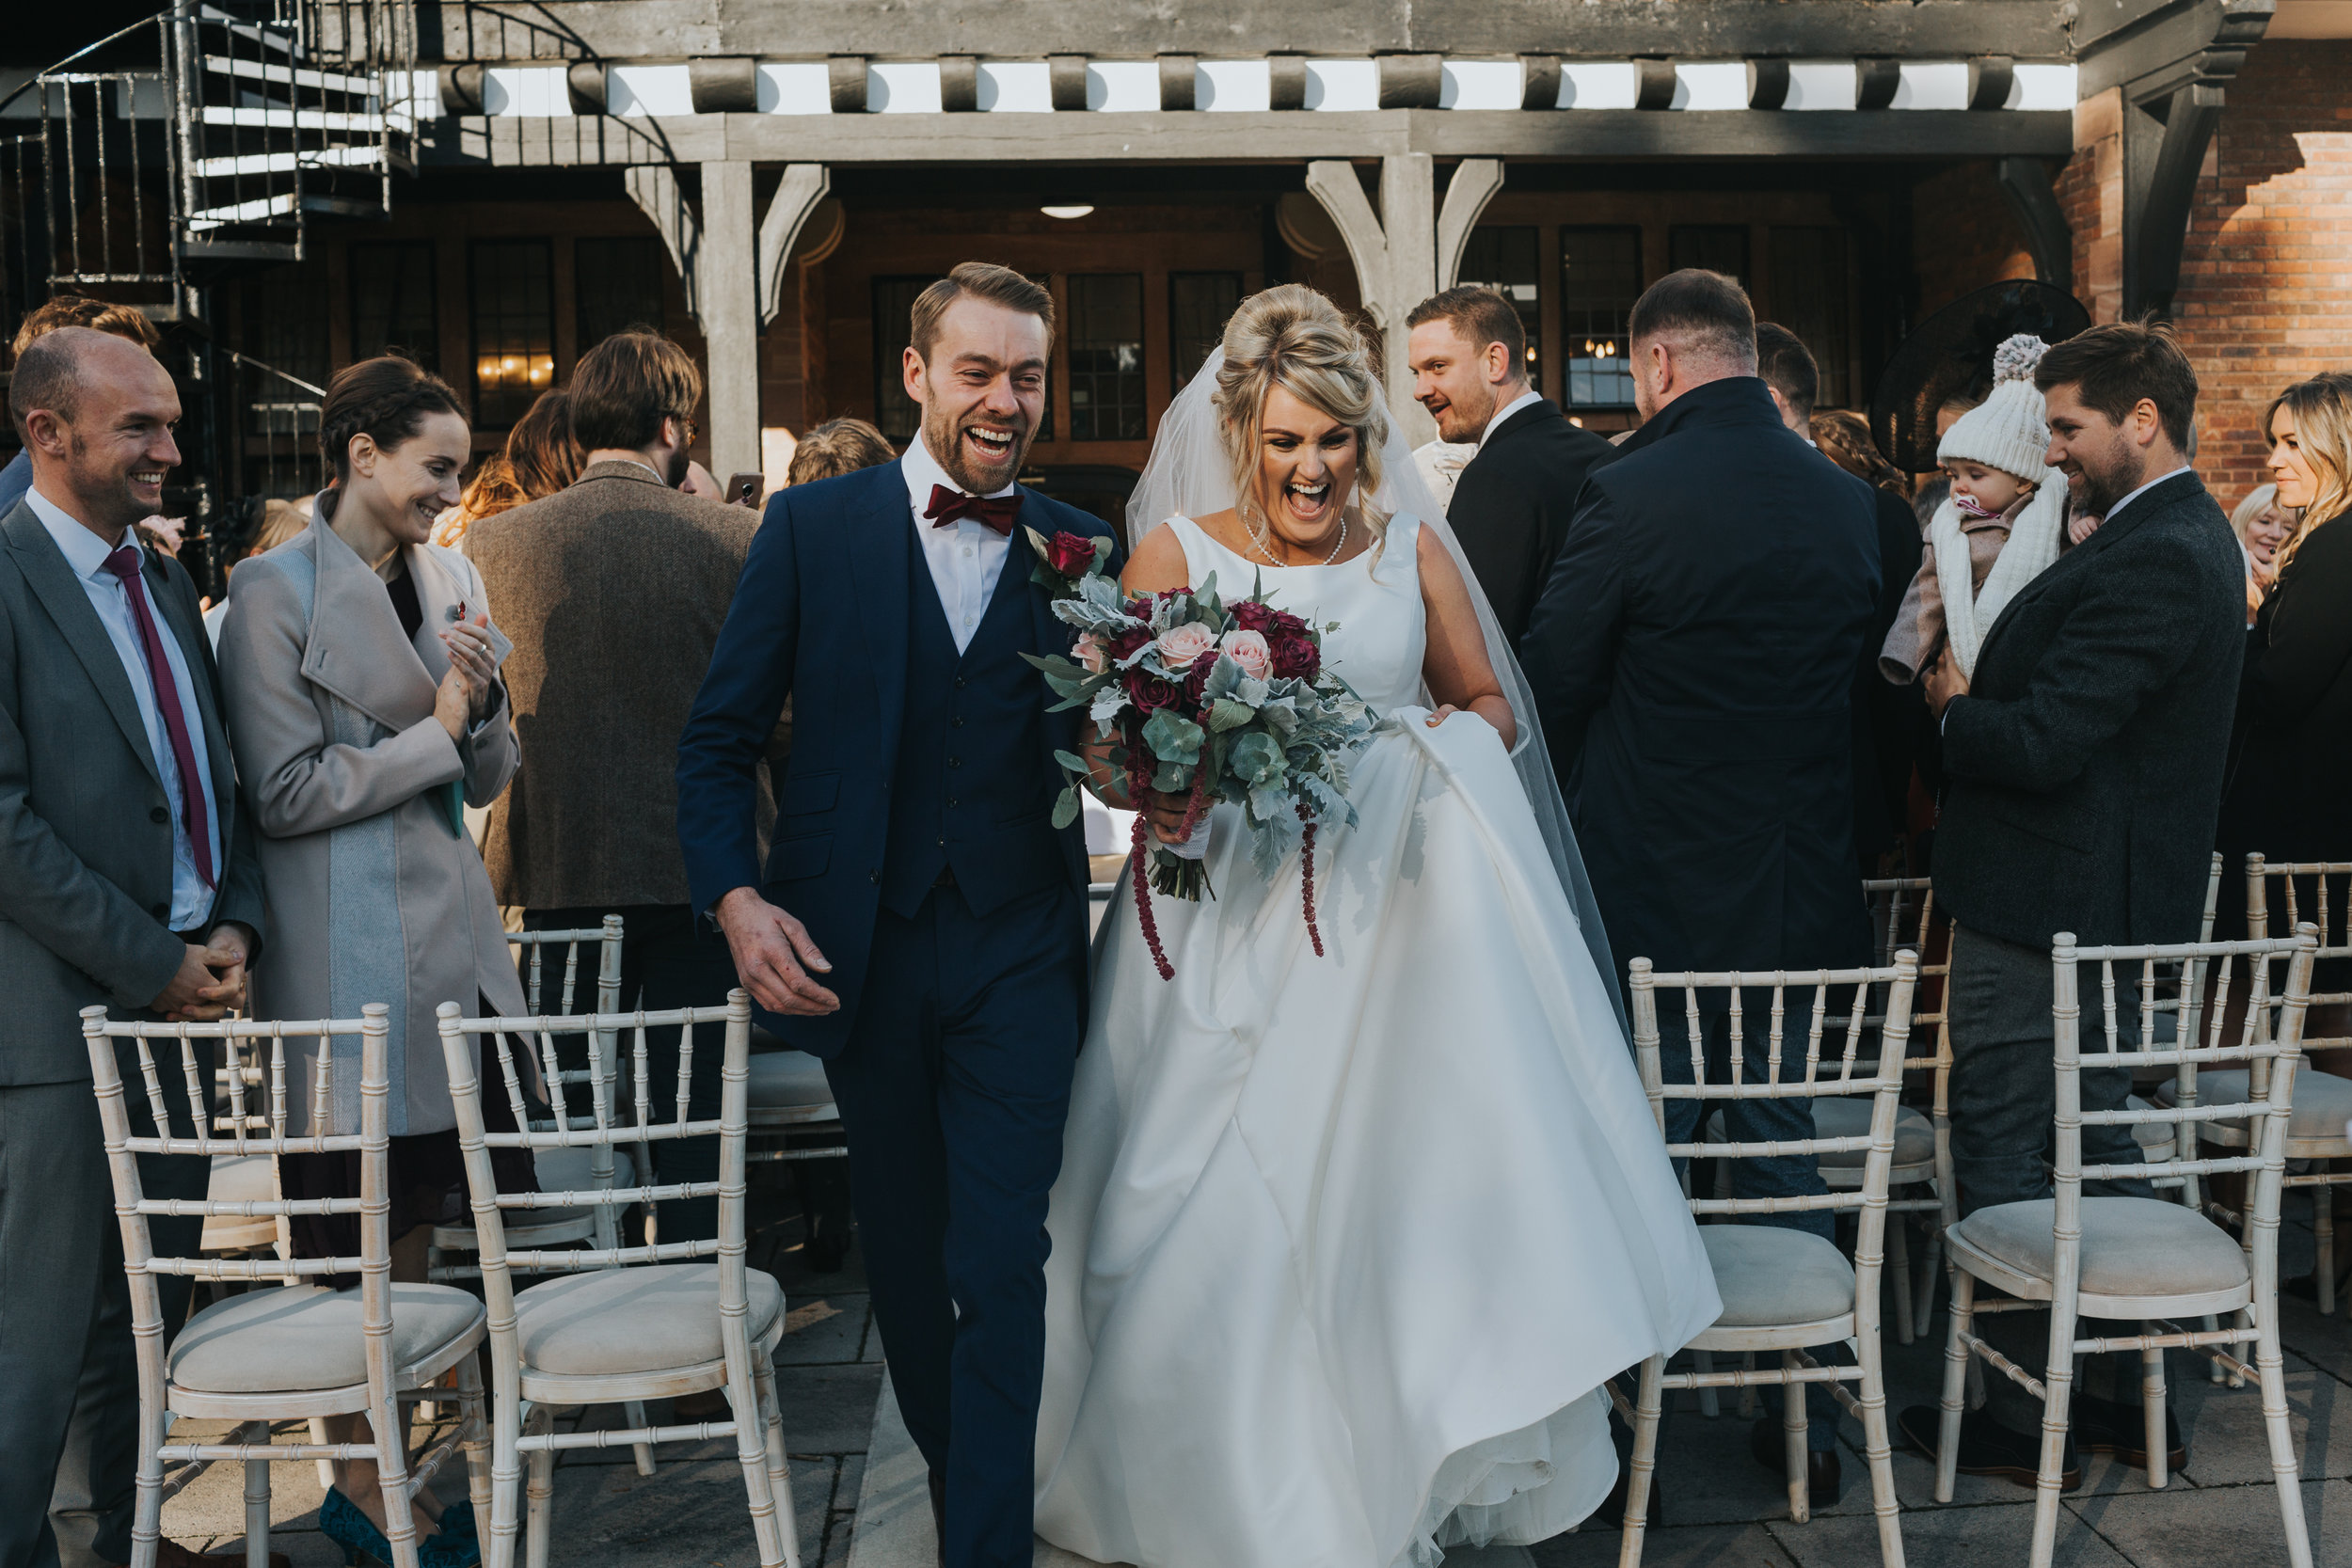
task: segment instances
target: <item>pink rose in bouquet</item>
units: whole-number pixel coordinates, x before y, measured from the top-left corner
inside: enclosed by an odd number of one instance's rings
[[[1272,656],[1265,637],[1256,630],[1237,629],[1227,632],[1218,644],[1220,651],[1239,667],[1244,674],[1254,680],[1265,680],[1271,672]]]

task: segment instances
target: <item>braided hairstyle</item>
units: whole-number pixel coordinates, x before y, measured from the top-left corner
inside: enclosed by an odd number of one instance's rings
[[[379,450],[389,451],[415,436],[427,417],[444,412],[465,420],[465,409],[449,385],[405,357],[389,355],[356,362],[337,373],[329,383],[319,413],[322,454],[339,478],[348,478],[350,443],[358,435],[368,435]]]

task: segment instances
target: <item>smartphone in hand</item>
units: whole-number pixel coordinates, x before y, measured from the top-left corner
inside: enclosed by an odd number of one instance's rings
[[[732,475],[726,483],[724,498],[728,503],[757,509],[765,476],[759,472],[739,472]]]

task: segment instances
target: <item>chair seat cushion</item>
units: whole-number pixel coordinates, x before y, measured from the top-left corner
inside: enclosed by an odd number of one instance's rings
[[[2087,1293],[2119,1296],[2187,1295],[2232,1290],[2249,1282],[2248,1261],[2237,1242],[2213,1223],[2174,1201],[2126,1196],[2087,1196],[2081,1199],[2081,1290]],[[2047,1281],[2054,1277],[2055,1200],[2042,1199],[2003,1204],[1980,1210],[1958,1223],[1954,1236],[2025,1275]]]
[[[1852,1309],[1856,1289],[1851,1266],[1832,1242],[1814,1234],[1780,1227],[1734,1224],[1707,1224],[1699,1227],[1724,1308],[1715,1326],[1740,1327],[1809,1323],[1833,1318]]]
[[[795,1049],[756,1053],[749,1059],[748,1105],[754,1110],[778,1110],[828,1105],[834,1101],[821,1059]]]
[[[2174,1146],[2174,1125],[2155,1121],[2130,1124],[2133,1136],[2146,1157],[2153,1159],[2169,1159]],[[2150,1111],[2159,1108],[2138,1095],[2127,1096],[2126,1108],[2135,1111]]]
[[[516,1296],[521,1359],[529,1371],[564,1376],[614,1375],[694,1366],[721,1359],[718,1265],[699,1262],[617,1269],[568,1275],[533,1286]],[[751,1269],[747,1282],[749,1336],[755,1343],[775,1324],[783,1310],[783,1291],[767,1273]]]
[[[366,1377],[361,1291],[299,1286],[258,1289],[214,1305],[197,1315],[180,1335],[169,1354],[168,1376],[175,1386],[205,1393],[283,1392],[340,1388],[362,1384]],[[390,1285],[394,1366],[411,1365],[466,1335],[485,1319],[483,1303],[465,1291],[439,1284]]]
[[[1812,1117],[1816,1136],[1823,1139],[1867,1136],[1874,1104],[1871,1097],[1825,1096],[1812,1100]],[[1934,1134],[1930,1118],[1913,1107],[1898,1106],[1892,1164],[1898,1167],[1931,1165],[1934,1156]],[[1824,1152],[1817,1157],[1820,1167],[1860,1169],[1867,1162],[1867,1149]]]
[[[533,1150],[533,1165],[540,1192],[586,1191],[595,1187],[594,1164],[596,1149],[589,1146],[557,1147]],[[631,1155],[628,1148],[617,1147],[612,1149],[612,1185],[623,1188],[633,1184]]]
[[[2289,1139],[2332,1142],[2352,1149],[2352,1143],[2347,1143],[2347,1121],[2352,1119],[2352,1081],[2311,1069],[2307,1062],[2298,1069],[2293,1085]],[[2249,1101],[2249,1073],[2245,1069],[2217,1069],[2198,1073],[2198,1101],[2204,1106]],[[2156,1090],[2157,1103],[2168,1108],[2178,1102],[2177,1082],[2167,1082]],[[2210,1124],[2233,1130],[2244,1137],[2243,1120]]]

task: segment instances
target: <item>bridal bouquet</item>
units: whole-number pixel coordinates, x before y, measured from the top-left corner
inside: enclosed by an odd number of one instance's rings
[[[1294,846],[1302,851],[1302,907],[1314,952],[1324,953],[1313,907],[1313,844],[1318,825],[1357,820],[1345,795],[1347,764],[1371,735],[1376,719],[1340,676],[1323,667],[1320,633],[1299,616],[1274,607],[1255,592],[1248,598],[1221,599],[1213,574],[1199,586],[1126,598],[1104,572],[1111,541],[1059,532],[1050,541],[1028,531],[1038,562],[1031,578],[1053,594],[1056,616],[1080,630],[1072,657],[1025,656],[1061,699],[1053,711],[1085,707],[1098,738],[1117,740],[1109,760],[1124,771],[1128,798],[1140,804],[1146,789],[1186,796],[1188,831],[1219,800],[1238,806],[1253,837],[1252,863],[1270,879]],[[1194,830],[1181,846],[1153,843],[1138,811],[1130,851],[1140,924],[1162,979],[1173,977],[1152,918],[1149,889],[1190,900],[1212,895],[1203,863],[1206,833]],[[1089,772],[1083,757],[1056,753],[1070,781],[1057,806],[1054,824],[1066,827],[1080,812],[1078,790]]]

